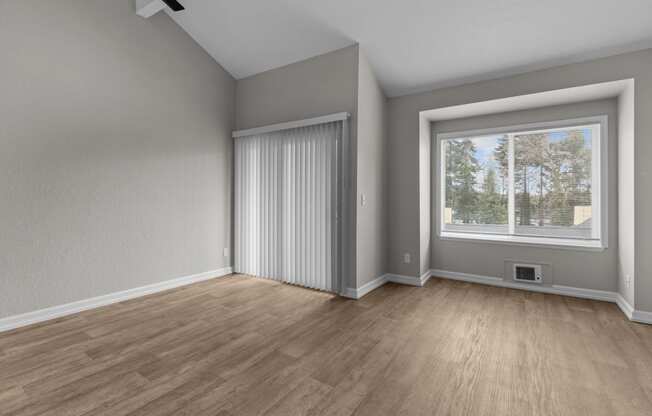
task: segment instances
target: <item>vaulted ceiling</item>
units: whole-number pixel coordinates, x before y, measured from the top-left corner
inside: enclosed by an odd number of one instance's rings
[[[344,47],[358,42],[371,63],[386,93],[392,96],[497,77],[646,48],[652,47],[652,0],[316,0],[180,0],[187,10],[169,14],[229,72],[238,79]]]

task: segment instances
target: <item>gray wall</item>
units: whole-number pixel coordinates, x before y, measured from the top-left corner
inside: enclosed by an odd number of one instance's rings
[[[348,112],[355,116],[356,108],[357,80],[357,62],[358,46],[349,47],[268,71],[237,81],[236,92],[236,129],[245,129],[283,122],[298,120],[340,112]]]
[[[386,204],[388,196],[386,192],[386,98],[364,54],[360,50],[358,63],[357,130],[357,198],[356,223],[357,232],[356,245],[356,264],[357,288],[384,274],[386,269],[386,245],[387,240],[386,225]],[[365,206],[361,203],[363,193],[366,200]]]
[[[635,204],[631,202],[636,200],[635,187],[635,166],[631,161],[635,160],[635,107],[634,86],[630,85],[619,97],[618,131],[619,135],[618,148],[618,189],[619,193],[618,204],[619,221],[618,226],[619,253],[618,258],[618,290],[631,305],[635,305],[635,285],[633,279],[636,267],[636,215]]]
[[[431,267],[435,269],[498,277],[505,275],[505,260],[509,259],[518,261],[549,264],[550,268],[544,271],[544,285],[553,284],[600,290],[614,291],[618,289],[617,278],[618,250],[618,211],[617,197],[618,193],[617,168],[618,161],[617,108],[617,98],[608,100],[595,101],[536,109],[445,121],[433,123],[433,134],[502,127],[513,125],[604,115],[608,115],[608,173],[608,225],[608,248],[600,252],[590,252],[571,249],[560,249],[529,247],[480,242],[441,240],[437,237],[435,228],[432,229],[432,254]],[[439,184],[438,180],[433,182],[432,192],[436,195],[434,206],[438,206],[439,196],[435,188]],[[435,160],[439,156],[435,145],[432,157],[433,170],[436,165]]]
[[[6,52],[0,68],[0,266],[0,318],[29,311],[228,266],[228,258],[223,257],[223,248],[229,246],[231,217],[231,133],[234,117],[234,80],[164,13],[147,20],[136,16],[132,0],[25,0],[0,2],[0,50]]]
[[[419,275],[422,276],[430,269],[431,263],[430,245],[431,235],[431,211],[430,207],[431,201],[431,188],[432,180],[431,163],[430,159],[432,144],[432,130],[428,120],[424,117],[419,117],[419,157],[418,161],[419,165],[418,171],[419,207],[419,224],[418,226],[420,238],[419,245]]]
[[[636,157],[634,169],[635,189],[635,221],[637,233],[635,237],[635,308],[652,312],[652,257],[648,253],[652,252],[652,221],[647,213],[652,212],[652,187],[648,186],[652,171],[648,160],[652,158],[652,69],[652,49],[638,52],[553,68],[500,79],[437,90],[431,92],[389,99],[389,151],[391,158],[388,191],[391,195],[389,207],[389,272],[416,276],[419,272],[420,259],[409,264],[402,263],[400,255],[404,252],[418,253],[420,249],[419,210],[419,168],[417,163],[419,156],[419,111],[432,109],[596,83],[631,78],[635,78],[635,153]],[[579,263],[587,260],[581,253],[574,262]]]
[[[356,287],[356,229],[355,222],[357,205],[356,204],[357,133],[358,71],[358,45],[348,47],[236,81],[236,121],[237,129],[245,129],[283,122],[303,119],[341,112],[351,113],[350,126],[350,173],[349,224],[345,227],[349,234],[345,237],[349,243],[347,268],[349,272],[345,283],[346,287]]]

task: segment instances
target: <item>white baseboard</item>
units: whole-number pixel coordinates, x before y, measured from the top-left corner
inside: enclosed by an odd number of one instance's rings
[[[504,280],[502,278],[447,271],[435,269],[431,271],[432,276],[455,280],[477,283],[501,287],[531,291],[536,292],[553,294],[604,301],[616,302],[616,292],[587,289],[558,285],[548,286],[521,283]]]
[[[617,297],[617,303],[620,308],[623,312],[631,321],[648,324],[652,324],[652,312],[649,312],[637,310],[620,294],[618,292]]]
[[[91,309],[163,291],[199,282],[232,274],[232,268],[228,267],[220,269],[178,278],[140,287],[112,293],[61,305],[0,319],[0,332],[6,331],[25,326],[61,317]]]
[[[632,321],[634,310],[633,306],[619,293],[617,295],[616,302],[619,307],[624,314]]]
[[[420,276],[421,286],[424,286],[427,282],[432,276],[432,270],[429,270]]]
[[[341,295],[348,298],[355,299],[359,299],[361,298],[370,292],[383,285],[387,282],[387,275],[381,275],[375,279],[365,284],[359,288],[346,288]]]
[[[393,274],[387,274],[387,281],[400,284],[415,286],[420,287],[424,285],[419,277],[403,275]]]
[[[387,274],[380,276],[357,289],[351,288],[346,288],[341,295],[348,298],[355,299],[359,299],[372,291],[388,282],[421,287],[425,285],[425,284],[431,276],[431,271],[429,270],[420,277],[421,278],[411,276],[392,274]]]
[[[652,312],[648,312],[644,311],[634,310],[631,318],[630,319],[635,322],[643,323],[652,325]]]
[[[495,277],[485,276],[434,269],[429,272],[431,272],[431,276],[436,277],[495,286],[530,291],[582,298],[616,303],[625,315],[632,321],[641,323],[652,324],[652,313],[648,312],[635,310],[624,298],[620,293],[616,292],[588,289],[558,285],[546,286],[537,286],[508,281]]]

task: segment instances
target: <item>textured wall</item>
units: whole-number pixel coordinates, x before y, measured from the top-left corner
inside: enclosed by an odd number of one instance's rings
[[[348,112],[355,116],[355,98],[357,87],[357,45],[356,45],[271,70],[237,81],[236,94],[236,124],[238,129],[245,129],[283,122],[303,119],[341,112]]]
[[[163,12],[147,20],[136,16],[132,0],[25,0],[0,2],[0,50],[5,52],[0,72],[0,318],[29,311],[229,266],[229,259],[223,256],[223,247],[230,247],[232,131],[235,81]]]
[[[386,273],[386,249],[387,243],[386,212],[387,191],[386,180],[386,99],[362,50],[359,55],[358,70],[358,91],[357,112],[358,116],[357,149],[357,197],[356,222],[357,234],[356,264],[357,288]],[[366,200],[365,206],[360,203],[363,193]]]

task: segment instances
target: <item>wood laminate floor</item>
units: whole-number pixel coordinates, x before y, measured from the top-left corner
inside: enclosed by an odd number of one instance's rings
[[[94,310],[0,335],[0,415],[186,415],[190,416],[285,415],[629,415],[652,415],[652,327],[629,322],[613,304],[436,279],[432,278],[424,288],[386,284],[358,302],[270,281],[234,275]]]

